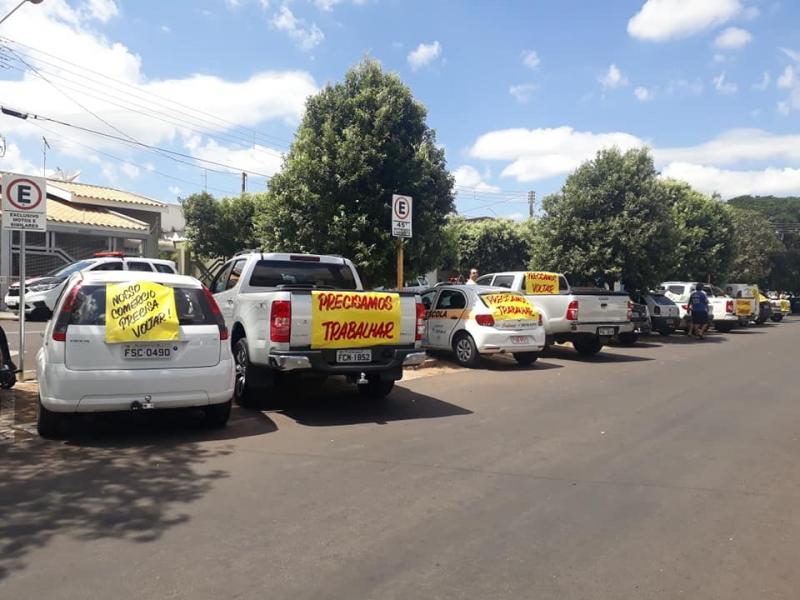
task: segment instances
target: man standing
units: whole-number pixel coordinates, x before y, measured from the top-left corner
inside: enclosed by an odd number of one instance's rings
[[[466,283],[468,285],[476,285],[476,282],[479,274],[477,269],[473,267],[470,271],[469,278]]]
[[[692,317],[690,335],[693,333],[700,339],[704,339],[704,336],[709,327],[708,316],[708,310],[709,302],[702,283],[698,283],[695,290],[690,296],[688,302],[691,312]]]

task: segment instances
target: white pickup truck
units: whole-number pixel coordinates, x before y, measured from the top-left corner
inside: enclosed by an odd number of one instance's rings
[[[298,254],[248,252],[239,254],[225,263],[216,274],[210,286],[229,328],[236,367],[235,401],[245,403],[258,400],[258,395],[277,372],[314,373],[324,375],[343,375],[356,384],[363,395],[375,398],[385,397],[402,376],[403,366],[420,364],[426,358],[420,344],[425,331],[425,308],[415,293],[364,291],[358,274],[352,262],[341,257]]]
[[[635,335],[631,315],[630,301],[627,292],[613,292],[597,288],[572,288],[563,274],[544,272],[531,272],[518,271],[484,275],[477,280],[478,284],[502,287],[521,292],[526,295],[530,303],[542,314],[547,344],[571,342],[579,354],[590,356],[598,353],[612,337]]]
[[[712,321],[715,329],[720,332],[728,332],[739,325],[739,318],[736,313],[736,303],[734,299],[729,297],[718,287],[708,284],[703,284],[704,290],[709,301],[709,317]],[[676,282],[664,282],[659,286],[665,290],[665,295],[674,301],[679,307],[681,322],[679,329],[688,330],[688,303],[690,295],[696,290],[698,282]]]

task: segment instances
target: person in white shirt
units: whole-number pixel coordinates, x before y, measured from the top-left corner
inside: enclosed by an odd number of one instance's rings
[[[475,268],[471,268],[469,278],[466,283],[468,285],[476,285],[476,281],[478,277],[478,270]]]

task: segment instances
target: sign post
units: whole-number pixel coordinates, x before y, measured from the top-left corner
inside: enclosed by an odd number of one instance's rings
[[[412,238],[412,197],[394,194],[392,198],[392,235],[398,238],[397,243],[397,290],[401,289],[404,285],[404,238]]]
[[[46,179],[39,177],[33,177],[11,173],[2,173],[2,229],[20,232],[19,257],[19,274],[20,292],[19,315],[19,346],[20,382],[25,380],[25,305],[26,283],[26,231],[46,231]]]

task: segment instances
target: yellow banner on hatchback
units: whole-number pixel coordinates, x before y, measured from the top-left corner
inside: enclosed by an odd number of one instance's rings
[[[742,317],[748,316],[755,313],[755,309],[754,311],[755,299],[736,299],[735,304],[736,311],[736,315]]]
[[[176,309],[174,292],[172,288],[152,282],[139,281],[106,285],[106,332],[105,341],[109,343],[171,341],[179,338],[179,322]]]
[[[558,293],[559,289],[559,285],[558,274],[546,272],[527,272],[525,275],[525,293],[531,295],[553,295]]]
[[[511,292],[501,292],[497,293],[486,293],[480,295],[485,304],[492,310],[495,321],[511,320],[538,320],[538,314],[532,307],[526,298],[519,294]]]
[[[311,291],[312,301],[311,322],[312,328],[311,347],[328,349],[341,348],[356,348],[399,343],[401,322],[401,301],[398,293],[371,292]]]

